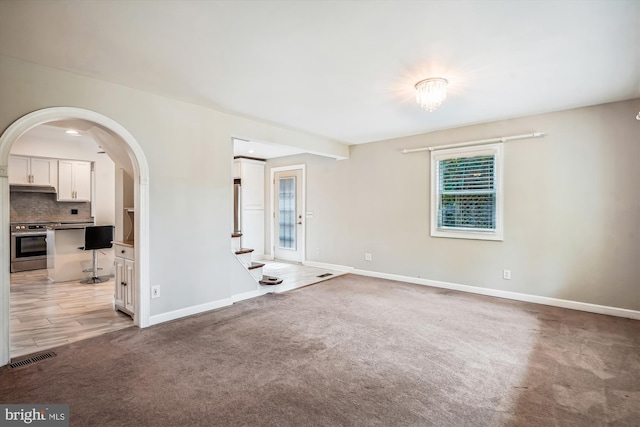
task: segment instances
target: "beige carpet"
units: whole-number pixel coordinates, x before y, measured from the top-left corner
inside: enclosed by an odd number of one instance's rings
[[[71,409],[71,426],[546,426],[640,426],[640,321],[611,317],[350,275],[288,293],[264,296],[217,311],[142,330],[130,328],[55,349],[59,356],[22,369],[0,369],[0,403],[68,403]]]

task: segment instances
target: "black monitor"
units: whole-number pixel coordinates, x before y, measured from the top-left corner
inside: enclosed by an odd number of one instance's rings
[[[85,229],[85,243],[84,250],[90,250],[111,248],[113,239],[114,229],[114,225],[106,225],[102,226],[87,226]]]

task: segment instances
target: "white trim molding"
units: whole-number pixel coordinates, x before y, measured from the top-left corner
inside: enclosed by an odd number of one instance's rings
[[[313,267],[324,269],[334,270],[335,271],[351,273],[354,272],[354,268],[342,265],[326,263],[321,262],[309,261],[305,261],[302,265]]]
[[[502,298],[545,305],[558,307],[593,313],[640,320],[640,311],[568,300],[554,298],[479,287],[425,279],[386,273],[364,270],[354,269],[352,274],[398,281],[427,286],[448,289],[458,291]]]
[[[132,160],[134,172],[139,178],[134,185],[136,215],[135,234],[136,281],[138,285],[136,298],[138,302],[134,323],[140,327],[149,326],[150,303],[149,230],[149,170],[147,161],[142,148],[132,134],[111,118],[90,110],[72,107],[51,107],[28,113],[11,124],[0,136],[0,214],[0,294],[0,367],[10,362],[10,279],[9,258],[10,236],[9,229],[10,215],[9,206],[10,198],[7,166],[10,152],[13,145],[24,133],[37,126],[54,121],[79,119],[89,121],[109,130],[122,142],[122,147]]]
[[[149,321],[149,326],[155,325],[189,316],[198,314],[221,308],[231,306],[234,302],[232,298],[225,298],[223,299],[217,300],[206,303],[167,312],[156,315],[150,316]]]
[[[234,303],[253,298],[261,296],[265,294],[265,292],[261,289],[256,289],[258,290],[254,290],[238,294],[234,294],[231,298],[233,302]]]

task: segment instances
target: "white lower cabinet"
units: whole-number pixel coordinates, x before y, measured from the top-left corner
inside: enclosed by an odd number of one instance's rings
[[[126,245],[119,244],[114,242],[115,255],[114,259],[115,275],[115,308],[133,317],[135,310],[135,290],[136,286],[135,279],[135,262],[133,254],[133,247]]]

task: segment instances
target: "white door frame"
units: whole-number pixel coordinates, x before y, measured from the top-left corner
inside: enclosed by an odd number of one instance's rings
[[[271,225],[270,228],[270,239],[269,248],[270,254],[269,258],[274,260],[275,252],[275,174],[279,172],[297,170],[301,170],[302,179],[301,188],[302,202],[302,212],[300,213],[302,216],[302,242],[300,242],[301,246],[302,263],[306,262],[306,178],[306,164],[299,164],[288,166],[270,168],[270,201],[269,220]]]
[[[133,323],[142,328],[149,326],[150,309],[149,226],[149,172],[147,160],[139,143],[125,128],[115,121],[97,112],[76,107],[53,107],[35,111],[20,118],[11,124],[0,136],[0,243],[0,315],[0,366],[8,364],[10,360],[10,235],[9,227],[10,217],[9,203],[10,199],[8,173],[8,163],[11,147],[27,131],[37,126],[53,121],[79,119],[89,121],[108,129],[123,141],[122,148],[129,154],[134,170],[134,200],[136,205],[135,226],[135,240],[136,278],[138,285],[136,313]]]

